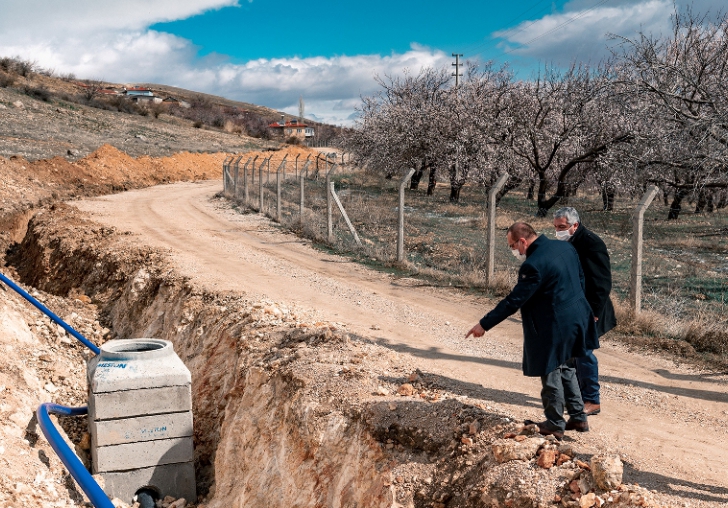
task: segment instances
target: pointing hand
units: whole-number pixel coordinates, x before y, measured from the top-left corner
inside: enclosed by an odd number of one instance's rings
[[[467,338],[472,335],[475,337],[482,337],[485,333],[485,331],[483,327],[478,323],[467,333],[466,338]]]

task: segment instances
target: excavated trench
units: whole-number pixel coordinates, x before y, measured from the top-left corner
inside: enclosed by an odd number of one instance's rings
[[[169,340],[192,373],[195,461],[200,501],[207,507],[426,507],[659,506],[645,489],[624,485],[606,492],[590,469],[588,456],[581,456],[570,445],[544,439],[476,401],[448,392],[435,375],[418,372],[398,356],[360,337],[351,337],[329,323],[307,323],[279,303],[249,300],[243,295],[205,293],[178,274],[164,253],[133,243],[132,237],[90,221],[72,206],[57,204],[39,211],[26,226],[19,224],[16,232],[25,231],[23,240],[8,251],[7,260],[25,284],[59,296],[87,295],[100,311],[102,323],[112,331],[108,338],[154,337]]]

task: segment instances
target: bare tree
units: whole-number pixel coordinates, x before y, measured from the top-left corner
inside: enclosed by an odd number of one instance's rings
[[[689,13],[683,15],[676,13],[673,18],[673,34],[667,38],[655,38],[643,35],[634,40],[625,40],[627,51],[623,54],[625,65],[632,75],[619,83],[625,96],[629,96],[633,115],[641,118],[636,132],[639,142],[625,158],[638,172],[638,180],[655,183],[671,191],[674,196],[667,219],[678,219],[684,199],[690,195],[696,195],[698,200],[708,207],[708,196],[717,190],[728,188],[728,38],[728,19],[724,15],[715,23]]]
[[[563,73],[549,67],[532,81],[518,83],[512,89],[502,116],[497,122],[499,144],[515,158],[511,166],[525,179],[530,171],[537,181],[538,216],[543,216],[558,202],[574,193],[596,162],[613,146],[630,142],[632,138],[629,127],[614,116],[617,110],[611,106],[610,66],[606,64],[595,69],[575,64]],[[551,198],[546,196],[552,190]]]
[[[388,177],[407,169],[429,167],[435,159],[435,147],[439,144],[436,130],[437,124],[436,117],[444,101],[450,77],[445,70],[428,69],[424,69],[416,76],[406,72],[403,77],[386,76],[377,80],[382,89],[375,96],[363,97],[357,127],[347,135],[344,143],[347,149],[358,163],[374,170],[383,172]]]

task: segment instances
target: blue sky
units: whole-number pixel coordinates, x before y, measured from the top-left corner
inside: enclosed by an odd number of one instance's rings
[[[466,60],[506,62],[525,79],[542,62],[565,64],[575,60],[596,62],[608,54],[608,33],[632,38],[640,32],[669,33],[673,0],[524,0],[520,2],[453,0],[449,2],[377,0],[354,2],[327,0],[294,1],[288,0],[97,0],[0,0],[0,56],[21,56],[59,74],[73,73],[78,77],[128,83],[150,82],[178,86],[297,113],[299,95],[304,98],[307,116],[336,124],[351,125],[361,96],[377,92],[374,76],[399,75],[406,69],[416,73],[423,67],[451,67],[453,53],[463,53]],[[691,3],[694,11],[716,13],[724,4],[724,0],[697,0]],[[678,0],[678,9],[688,5]]]
[[[565,1],[533,0],[522,2],[481,2],[457,0],[448,3],[446,7],[439,1],[409,1],[371,0],[365,3],[330,0],[316,0],[304,3],[281,0],[265,1],[255,0],[182,20],[152,25],[152,29],[169,32],[189,40],[203,48],[201,54],[216,52],[228,55],[239,61],[261,58],[279,58],[347,55],[403,53],[409,50],[412,43],[445,51],[458,52],[482,42],[490,46],[488,53],[493,56],[500,54],[491,35],[495,31],[509,28],[529,15],[542,16],[560,8]],[[272,24],[263,20],[275,20]]]

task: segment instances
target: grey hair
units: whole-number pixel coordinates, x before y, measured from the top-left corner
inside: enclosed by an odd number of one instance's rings
[[[580,218],[578,212],[572,207],[563,207],[556,211],[553,215],[554,219],[566,218],[569,225],[573,225],[575,223],[580,223]]]

